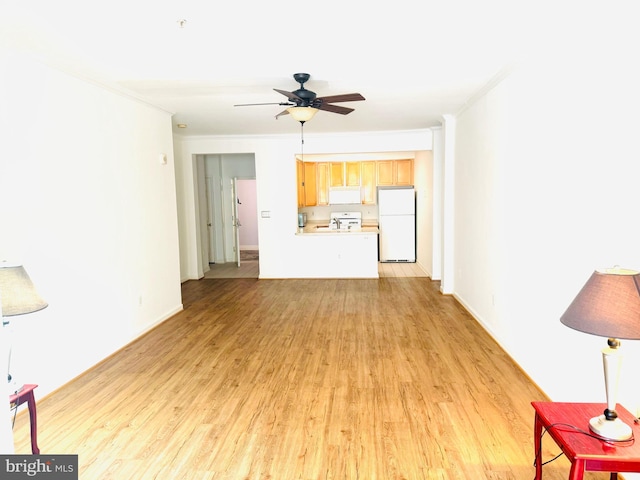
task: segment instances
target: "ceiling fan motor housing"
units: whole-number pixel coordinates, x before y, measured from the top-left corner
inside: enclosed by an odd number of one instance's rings
[[[306,89],[302,88],[292,92],[299,98],[294,98],[289,100],[296,102],[298,106],[306,107],[311,105],[316,98],[316,93]]]

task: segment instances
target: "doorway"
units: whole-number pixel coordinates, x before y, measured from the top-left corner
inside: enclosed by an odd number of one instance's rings
[[[237,269],[242,268],[244,276],[257,278],[259,262],[257,256],[259,249],[257,203],[257,184],[255,176],[255,159],[253,154],[211,154],[202,156],[202,167],[198,172],[203,177],[199,184],[203,186],[207,194],[202,199],[201,212],[206,212],[201,219],[201,249],[205,278],[210,278],[207,272],[212,269],[220,270],[224,265],[230,273],[223,278],[237,277],[237,271],[232,274],[228,267],[232,266]],[[248,273],[242,260],[241,253],[246,250],[254,251],[255,263]]]
[[[256,182],[255,178],[250,179],[236,178],[233,179],[232,191],[234,192],[235,209],[234,207],[235,247],[235,251],[237,255],[237,264],[239,268],[244,261],[258,261],[259,256],[257,212]]]

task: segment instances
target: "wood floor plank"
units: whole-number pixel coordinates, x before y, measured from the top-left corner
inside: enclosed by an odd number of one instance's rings
[[[377,479],[500,480],[533,478],[533,411],[529,402],[546,398],[454,298],[440,295],[438,283],[424,277],[386,277],[378,279],[348,280],[306,280],[206,279],[183,284],[184,310],[77,379],[38,402],[39,443],[43,453],[78,454],[81,479]],[[30,452],[28,417],[21,411],[15,426],[16,451]],[[566,479],[569,467],[562,459],[545,467],[545,480]],[[559,452],[545,440],[544,455],[547,459]],[[584,478],[607,478],[603,473]]]

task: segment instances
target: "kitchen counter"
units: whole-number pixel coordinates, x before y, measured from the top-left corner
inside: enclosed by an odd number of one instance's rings
[[[298,227],[295,235],[369,235],[373,234],[377,235],[379,232],[377,222],[373,221],[362,221],[362,228],[344,229],[330,229],[327,222],[310,222],[304,227]]]
[[[296,236],[303,256],[300,261],[304,262],[306,275],[311,278],[378,278],[378,227],[375,221],[363,222],[361,228],[344,229],[338,230],[328,228],[328,221],[314,221],[296,230]]]

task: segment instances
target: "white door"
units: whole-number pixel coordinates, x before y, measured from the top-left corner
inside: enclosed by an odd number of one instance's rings
[[[237,181],[237,177],[232,178],[232,194],[233,214],[232,223],[233,227],[234,243],[234,251],[237,265],[239,268],[241,264],[240,245],[240,235],[239,231],[241,224],[238,214],[238,205],[239,201],[238,196]]]

